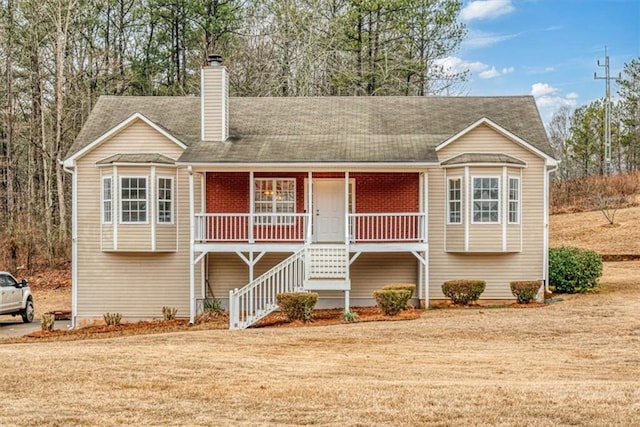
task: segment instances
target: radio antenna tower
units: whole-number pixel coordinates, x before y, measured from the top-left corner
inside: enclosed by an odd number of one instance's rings
[[[618,81],[622,78],[620,72],[617,77],[611,77],[610,72],[609,57],[607,54],[607,49],[605,45],[605,59],[604,64],[600,64],[600,60],[597,61],[597,66],[605,68],[605,77],[599,77],[595,71],[594,74],[594,79],[598,79],[605,80],[606,86],[606,92],[604,104],[605,110],[605,128],[604,132],[605,152],[605,174],[609,175],[612,173],[611,156],[611,132],[610,123],[611,97],[610,84],[611,80]]]

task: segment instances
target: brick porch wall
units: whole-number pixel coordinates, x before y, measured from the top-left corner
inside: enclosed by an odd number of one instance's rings
[[[355,179],[356,193],[356,211],[360,213],[410,212],[419,212],[419,175],[415,173],[376,173],[372,174],[354,173],[349,177]],[[206,176],[206,211],[210,213],[249,213],[249,174],[245,172],[208,172]],[[296,178],[296,212],[302,213],[305,209],[304,202],[305,184],[306,173],[256,173],[255,178],[268,177]],[[317,179],[324,178],[344,178],[343,173],[314,173],[313,177]]]

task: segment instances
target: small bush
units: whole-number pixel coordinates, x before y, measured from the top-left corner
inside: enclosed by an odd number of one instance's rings
[[[415,294],[416,286],[415,284],[391,284],[383,286],[382,290],[383,290],[396,289],[394,290],[401,289],[408,290],[412,293],[411,294],[410,298]]]
[[[602,258],[594,251],[571,247],[549,248],[549,284],[554,287],[556,292],[561,293],[580,293],[589,291],[595,289],[598,285],[598,280],[602,273]]]
[[[105,323],[109,326],[116,326],[120,325],[121,320],[123,316],[119,313],[112,313],[106,312],[103,316]]]
[[[442,286],[442,293],[449,298],[453,304],[467,305],[471,302],[479,299],[480,295],[484,292],[486,283],[481,280],[454,280],[450,281],[446,281]]]
[[[220,299],[214,298],[207,298],[203,300],[203,313],[209,316],[214,317],[219,316],[225,313],[225,309]]]
[[[539,290],[541,285],[541,281],[514,281],[510,282],[510,286],[512,294],[517,298],[518,303],[523,304],[527,304],[533,300],[536,296]]]
[[[55,315],[50,313],[43,313],[41,317],[41,330],[44,331],[52,331],[54,327],[55,321]]]
[[[276,299],[279,306],[286,315],[289,321],[301,320],[302,322],[312,321],[312,313],[318,299],[318,293],[312,292],[291,292],[289,293],[280,293],[276,295]]]
[[[354,312],[348,311],[349,312],[344,312],[342,318],[343,316],[343,321],[347,323],[353,323],[357,321],[358,315],[358,314]]]
[[[389,316],[393,316],[406,309],[408,300],[410,299],[412,294],[410,290],[406,289],[383,289],[379,290],[375,290],[373,294],[378,307],[382,310],[385,315]]]
[[[163,317],[165,321],[172,320],[176,319],[177,309],[173,307],[163,306],[162,311]]]

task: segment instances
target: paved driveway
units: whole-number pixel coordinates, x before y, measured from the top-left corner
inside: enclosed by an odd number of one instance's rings
[[[22,336],[41,329],[40,322],[39,320],[34,320],[31,324],[23,323],[20,316],[15,317],[7,316],[0,316],[0,338]],[[67,329],[71,324],[71,320],[56,320],[55,322],[54,329]]]

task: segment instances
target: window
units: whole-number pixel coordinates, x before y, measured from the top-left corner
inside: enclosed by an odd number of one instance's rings
[[[112,214],[113,202],[112,193],[112,177],[103,177],[102,182],[102,224],[112,224]]]
[[[519,178],[509,177],[508,206],[508,223],[516,224],[519,223],[519,199],[520,197]]]
[[[120,203],[121,211],[121,222],[126,223],[134,223],[147,222],[147,181],[146,177],[121,177]]]
[[[257,178],[254,183],[254,212],[257,214],[291,214],[295,213],[295,201],[296,197],[295,178],[285,179],[270,179]],[[266,215],[256,217],[256,224],[295,224],[295,218],[291,216],[274,218]]]
[[[448,199],[448,216],[447,214],[449,224],[461,224],[461,178],[457,177],[455,178],[449,178],[448,181],[447,195]]]
[[[498,177],[473,177],[473,223],[499,223],[499,193],[500,183]]]
[[[157,222],[161,224],[171,224],[173,221],[172,209],[173,203],[173,179],[161,177],[158,180],[158,215]]]

